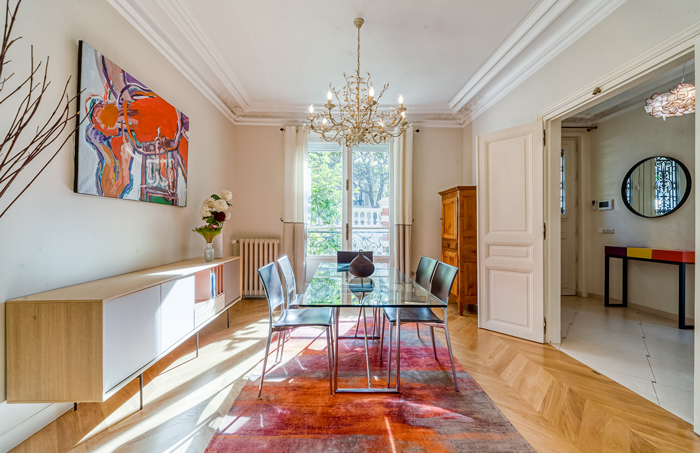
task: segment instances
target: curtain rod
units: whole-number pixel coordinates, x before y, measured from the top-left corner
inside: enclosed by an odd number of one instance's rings
[[[587,129],[588,132],[590,132],[590,130],[596,129],[599,127],[597,126],[562,126],[562,128],[568,129],[572,128],[579,129],[577,128],[583,129]]]

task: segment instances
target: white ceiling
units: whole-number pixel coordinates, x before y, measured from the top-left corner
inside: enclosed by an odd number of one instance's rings
[[[236,124],[294,124],[302,121],[310,103],[324,104],[329,82],[337,89],[343,86],[342,72],[351,73],[356,66],[356,30],[352,22],[355,17],[363,17],[361,60],[362,72],[370,71],[375,89],[390,83],[381,105],[395,104],[400,93],[404,96],[409,118],[416,125],[461,126],[472,120],[617,8],[624,0],[385,0],[381,1],[359,0],[107,0],[186,76],[213,103]]]
[[[387,97],[393,105],[400,93],[411,106],[437,105],[446,106],[449,100],[527,14],[538,0],[446,0],[438,1],[404,0],[372,1],[368,0],[348,1],[304,0],[300,1],[188,0],[189,4],[249,92],[254,103],[271,104],[296,104],[325,103],[329,82],[339,89],[343,84],[343,72],[351,73],[356,66],[356,29],[352,22],[355,17],[362,17],[366,20],[361,30],[361,58],[362,72],[369,71],[377,88],[390,81]]]

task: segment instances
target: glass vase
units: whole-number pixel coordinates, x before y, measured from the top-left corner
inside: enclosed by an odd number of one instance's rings
[[[214,258],[214,250],[212,244],[213,243],[206,243],[206,245],[204,251],[204,258],[206,262],[212,262]]]

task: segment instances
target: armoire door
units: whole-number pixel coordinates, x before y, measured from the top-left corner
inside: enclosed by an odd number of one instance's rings
[[[479,327],[538,342],[544,342],[543,173],[543,127],[540,121],[483,135],[478,137],[478,189],[479,299]]]

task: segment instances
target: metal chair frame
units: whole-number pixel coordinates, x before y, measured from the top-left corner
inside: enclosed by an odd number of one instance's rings
[[[295,312],[300,312],[295,316],[304,318],[306,313],[312,316],[317,316],[320,310],[328,311],[328,321],[299,322],[293,323],[288,322],[280,323],[285,317],[288,310],[285,306],[285,299],[283,295],[283,287],[275,263],[271,262],[258,270],[267,297],[269,312],[269,329],[258,396],[260,400],[262,391],[270,347],[273,333],[278,331],[278,344],[277,353],[280,354],[280,341],[285,332],[297,327],[320,327],[325,328],[327,343],[329,372],[330,392],[333,396],[333,363],[331,343],[332,331],[332,310],[320,308],[315,309],[293,310]],[[274,320],[274,313],[279,307],[283,308],[277,321]],[[278,363],[278,356],[274,364]],[[283,348],[284,342],[281,343]]]
[[[417,327],[422,324],[430,328],[431,338],[434,352],[435,360],[438,360],[437,355],[434,328],[442,328],[445,333],[452,368],[455,390],[459,392],[455,366],[448,326],[447,306],[443,308],[444,314],[444,319],[438,322],[403,321],[397,318],[396,322],[390,322],[389,343],[389,359],[387,386],[390,387],[391,375],[391,361],[393,341],[393,333],[394,325],[398,323],[405,324],[416,323]],[[457,268],[438,261],[433,271],[431,277],[430,289],[431,293],[447,304],[449,299],[449,295],[455,279],[457,275]],[[382,320],[380,344],[380,362],[383,358],[383,345],[385,326],[388,316],[386,311],[384,311],[384,316]],[[445,278],[451,280],[448,285],[443,284],[433,292],[433,280],[437,274],[443,278],[443,273]],[[405,309],[401,313],[408,315]]]

